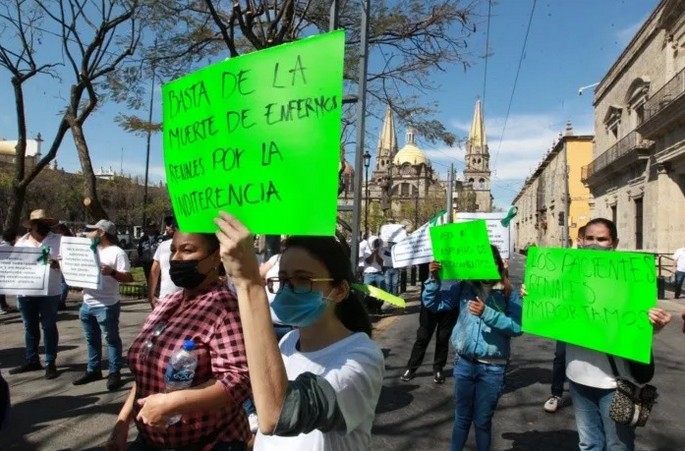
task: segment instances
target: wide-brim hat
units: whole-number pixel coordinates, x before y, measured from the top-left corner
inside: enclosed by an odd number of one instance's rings
[[[37,221],[43,222],[51,226],[57,225],[58,220],[54,218],[50,217],[44,209],[37,209],[32,211],[31,211],[28,219],[22,222],[22,226],[28,228],[32,222],[39,222]]]

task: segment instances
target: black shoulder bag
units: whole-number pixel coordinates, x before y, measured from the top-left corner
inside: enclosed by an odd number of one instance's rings
[[[633,427],[645,425],[658,396],[656,387],[648,384],[641,387],[626,379],[620,376],[613,356],[607,354],[617,386],[610,408],[610,417],[616,422],[620,424]]]

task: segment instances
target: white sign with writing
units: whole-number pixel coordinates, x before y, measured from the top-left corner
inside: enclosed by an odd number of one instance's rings
[[[386,224],[381,226],[380,233],[380,237],[383,243],[396,243],[406,238],[407,237],[407,233],[404,225],[400,224]]]
[[[60,254],[61,256],[61,267],[62,273],[67,284],[72,287],[77,287],[93,289],[100,289],[102,284],[102,275],[100,269],[98,253],[91,249],[92,242],[89,238],[71,237],[62,237]]]
[[[434,225],[441,225],[445,223],[446,215],[443,215],[433,222],[426,223],[404,239],[396,243],[391,249],[393,268],[399,268],[433,262],[433,255],[430,237],[429,228]]]
[[[46,296],[48,292],[50,265],[39,261],[42,255],[41,248],[7,247],[0,247],[0,294],[11,295],[38,296]]]
[[[455,222],[465,222],[473,220],[482,219],[486,221],[490,243],[498,248],[501,256],[505,260],[510,258],[512,241],[511,236],[511,227],[506,227],[501,224],[501,220],[507,216],[507,212],[478,213],[456,212]]]

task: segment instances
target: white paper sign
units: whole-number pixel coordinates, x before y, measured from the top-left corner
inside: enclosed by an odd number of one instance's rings
[[[507,216],[507,212],[479,213],[475,213],[457,212],[455,222],[465,222],[473,220],[482,219],[486,221],[490,243],[498,248],[501,256],[505,260],[510,258],[510,254],[512,242],[511,237],[511,227],[506,227],[501,224],[501,220]]]
[[[445,223],[446,216],[442,215],[434,224],[428,223],[425,224],[402,240],[398,242],[392,247],[391,254],[394,268],[399,268],[433,262],[433,256],[429,230],[432,225],[441,225]]]
[[[41,248],[9,247],[0,247],[0,294],[11,295],[38,296],[47,296],[49,283],[50,265],[38,261],[42,254]]]
[[[72,287],[77,287],[93,289],[101,289],[102,281],[98,253],[93,251],[91,248],[92,241],[87,238],[71,237],[62,237],[60,253],[61,257],[61,267],[62,273],[67,284]]]
[[[380,237],[383,243],[396,243],[406,238],[407,234],[405,227],[401,224],[386,224],[381,226],[380,233]]]

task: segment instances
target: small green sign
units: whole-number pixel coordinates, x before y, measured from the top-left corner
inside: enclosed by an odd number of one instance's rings
[[[168,188],[175,215],[182,231],[212,233],[217,229],[213,221],[220,209],[232,213],[255,234],[334,235],[337,207],[338,169],[340,154],[345,35],[341,30],[229,59],[207,67],[163,86],[163,145]]]
[[[527,295],[523,303],[522,327],[525,332],[563,341],[598,351],[645,363],[649,362],[653,336],[653,329],[648,319],[648,310],[656,305],[656,275],[654,255],[629,252],[530,247],[528,252],[525,276]]]
[[[442,264],[442,268],[438,276],[443,280],[499,280],[500,276],[494,258],[490,244],[485,220],[476,220],[467,222],[453,223],[429,228],[434,259]]]

